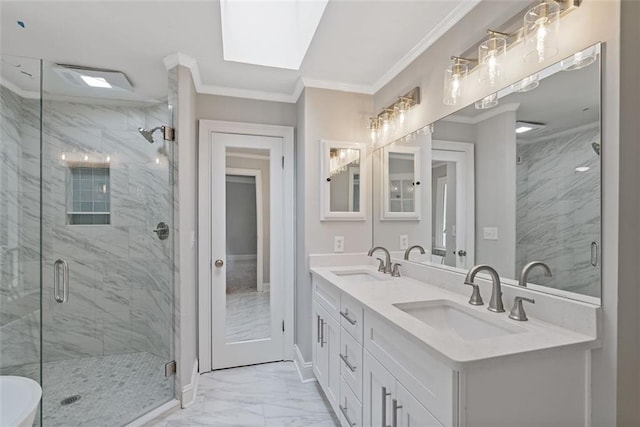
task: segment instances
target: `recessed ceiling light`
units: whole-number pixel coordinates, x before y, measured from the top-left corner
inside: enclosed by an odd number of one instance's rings
[[[541,123],[529,122],[521,121],[517,121],[516,124],[516,130],[515,130],[517,134],[521,134],[533,131],[538,131],[546,127],[545,124]]]
[[[81,78],[88,86],[102,88],[112,88],[111,84],[108,83],[105,78],[101,77],[95,77],[84,75],[80,75]]]
[[[591,167],[583,166],[581,167],[576,167],[575,170],[577,172],[585,172],[591,169],[589,168]]]

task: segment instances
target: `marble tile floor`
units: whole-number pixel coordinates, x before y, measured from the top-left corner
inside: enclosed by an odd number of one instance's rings
[[[89,426],[93,427],[106,426],[122,426],[174,398],[174,377],[164,377],[164,364],[168,361],[149,353],[143,352],[47,362],[43,367],[43,423],[44,427],[55,426]],[[38,376],[39,365],[24,365],[13,371],[11,375]],[[60,405],[64,398],[77,394],[81,395],[81,400],[69,405]]]
[[[277,362],[215,371],[200,375],[196,404],[186,409],[177,409],[149,423],[144,427],[205,426],[260,426],[313,427],[338,427],[339,423],[316,382],[302,383],[292,362]]]
[[[269,338],[271,335],[270,327],[271,323],[270,312],[270,294],[268,291],[264,292],[259,292],[255,291],[244,291],[228,293],[226,296],[227,300],[226,327],[225,332],[226,342],[235,342],[259,339]]]

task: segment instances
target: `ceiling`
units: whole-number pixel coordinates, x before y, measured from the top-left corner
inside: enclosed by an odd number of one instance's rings
[[[124,71],[130,79],[136,92],[132,99],[163,99],[167,93],[167,74],[163,59],[172,56],[191,66],[198,91],[207,93],[291,102],[295,102],[303,85],[367,93],[374,93],[384,85],[475,6],[481,0],[330,0],[299,71],[223,61],[220,7],[217,1],[174,0],[170,1],[15,1],[1,0],[0,5],[0,51],[4,54],[43,59],[47,61]],[[67,87],[44,67],[44,89],[51,94],[73,96],[100,96],[106,92],[97,88],[82,94]],[[19,75],[7,75],[4,65],[2,78],[25,91],[37,90],[37,79],[26,79]],[[19,26],[16,21],[24,21],[25,29]]]
[[[540,80],[540,85],[534,90],[523,93],[513,92],[499,99],[500,104],[492,109],[484,110],[475,109],[473,104],[444,119],[450,121],[474,124],[487,119],[504,111],[516,109],[516,120],[538,123],[542,123],[546,126],[539,131],[523,133],[518,135],[518,142],[537,141],[545,136],[597,122],[600,117],[600,73],[599,60],[585,68],[573,71],[561,71],[559,64],[552,65],[548,70],[542,71],[540,75],[551,74]]]

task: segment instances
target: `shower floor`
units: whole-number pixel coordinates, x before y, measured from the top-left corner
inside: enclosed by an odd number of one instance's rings
[[[173,385],[174,377],[164,377],[164,365],[168,361],[148,353],[135,353],[48,362],[44,364],[43,409],[43,426],[112,426],[123,425],[159,406],[174,397]],[[37,376],[38,365],[27,365],[13,371],[12,375]],[[80,395],[82,399],[69,405],[61,405],[61,400],[74,395]]]

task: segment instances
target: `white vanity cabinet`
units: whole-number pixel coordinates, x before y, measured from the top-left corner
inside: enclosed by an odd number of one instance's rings
[[[315,375],[327,398],[337,413],[340,387],[340,360],[339,356],[340,338],[340,327],[338,321],[323,308],[322,305],[315,301],[313,307],[315,323],[313,338],[313,370]]]

